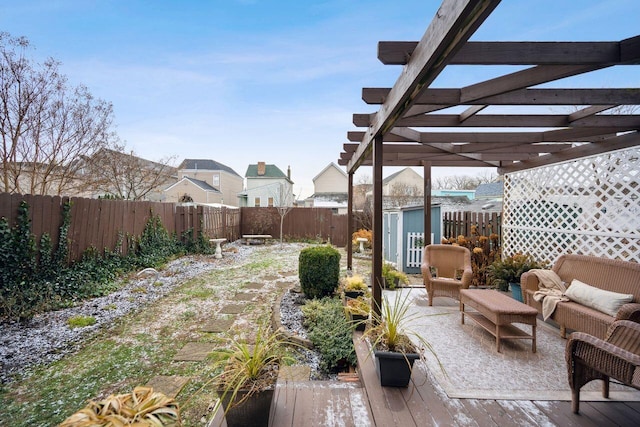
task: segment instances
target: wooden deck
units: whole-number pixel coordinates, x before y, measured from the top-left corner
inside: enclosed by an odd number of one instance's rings
[[[368,356],[366,346],[358,339],[354,339],[358,356],[360,381],[352,383],[314,381],[279,383],[273,404],[270,425],[274,427],[296,426],[376,426],[380,427],[399,426],[559,426],[599,427],[606,426],[640,426],[640,402],[581,402],[579,415],[571,413],[571,401],[527,401],[476,399],[450,399],[438,385],[418,369],[414,370],[410,386],[406,388],[381,387],[376,372],[374,358]]]

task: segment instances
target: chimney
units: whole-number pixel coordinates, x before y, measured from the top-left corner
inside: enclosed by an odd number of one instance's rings
[[[266,171],[266,167],[265,162],[258,162],[257,167],[257,174],[258,176],[262,176],[265,175]]]
[[[287,172],[287,177],[290,181],[291,179],[291,169],[289,164]]]

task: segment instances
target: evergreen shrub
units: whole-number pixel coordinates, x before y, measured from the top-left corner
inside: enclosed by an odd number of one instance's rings
[[[330,246],[314,246],[302,250],[299,256],[299,276],[301,288],[307,298],[319,298],[331,295],[337,290],[339,283],[340,263],[340,254],[338,250]]]

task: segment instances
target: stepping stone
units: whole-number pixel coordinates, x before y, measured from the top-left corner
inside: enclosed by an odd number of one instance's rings
[[[245,308],[245,304],[229,304],[221,308],[219,313],[222,314],[238,314],[243,312]]]
[[[277,281],[276,284],[277,287],[281,289],[286,289],[292,286],[292,282],[284,281]]]
[[[216,347],[216,344],[210,343],[188,342],[183,348],[178,351],[173,360],[176,361],[204,361],[210,353],[214,351]]]
[[[296,271],[289,271],[285,272],[280,272],[279,274],[284,277],[288,277],[297,275],[299,273]]]
[[[175,398],[190,379],[190,377],[174,376],[156,376],[149,381],[146,385],[148,387],[152,387],[154,391],[160,392],[171,398]]]
[[[264,287],[264,283],[250,282],[252,283],[245,284],[243,287],[246,289],[260,289]]]
[[[229,331],[235,320],[236,319],[211,319],[202,327],[201,331],[204,332],[220,333]]]
[[[273,281],[279,278],[279,276],[269,275],[262,277],[263,280],[268,281]]]
[[[239,292],[235,294],[235,295],[232,299],[236,301],[253,301],[256,295],[255,293],[245,292]]]
[[[278,380],[298,382],[303,381],[309,381],[311,373],[311,367],[303,365],[292,365],[290,366],[280,366]]]

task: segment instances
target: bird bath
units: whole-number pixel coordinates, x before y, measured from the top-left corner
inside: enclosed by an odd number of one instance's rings
[[[216,247],[214,257],[218,259],[222,258],[221,243],[225,242],[228,239],[224,238],[217,238],[213,239],[210,239],[209,241],[216,244]]]
[[[368,239],[366,238],[361,237],[356,239],[359,243],[359,252],[362,253],[364,252],[364,243],[368,241]]]

